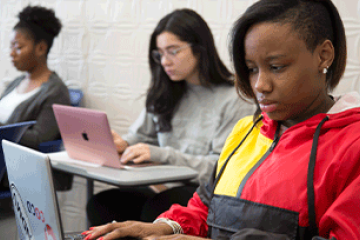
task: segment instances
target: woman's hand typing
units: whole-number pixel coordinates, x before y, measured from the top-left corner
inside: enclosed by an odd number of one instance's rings
[[[118,152],[119,153],[123,153],[128,146],[128,143],[119,136],[121,135],[119,135],[113,130],[111,130],[112,135],[114,140],[114,143]]]
[[[165,223],[161,223],[161,222],[153,224],[154,223],[147,223],[135,221],[126,221],[124,222],[115,222],[100,226],[96,227],[92,227],[87,231],[82,233],[83,235],[87,235],[85,239],[88,240],[98,239],[99,240],[110,240],[127,237],[130,237],[142,239],[156,239],[161,236],[166,235],[174,233],[171,227]]]
[[[124,164],[128,163],[130,161],[135,162],[133,163],[137,164],[141,163],[145,161],[150,161],[150,149],[148,145],[143,143],[140,143],[133,145],[126,148],[122,155],[120,159],[121,163]]]

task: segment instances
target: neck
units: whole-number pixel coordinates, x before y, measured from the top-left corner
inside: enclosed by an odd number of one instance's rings
[[[334,101],[326,92],[324,97],[320,98],[320,93],[318,98],[316,98],[306,111],[305,110],[303,115],[302,113],[302,117],[299,117],[295,119],[288,120],[282,121],[282,124],[287,127],[290,127],[294,125],[312,117],[320,113],[327,113],[334,104]]]
[[[190,76],[186,79],[184,80],[188,83],[194,85],[201,85],[200,79],[199,75],[200,75],[198,70],[195,72]]]
[[[34,68],[27,72],[26,77],[31,81],[37,82],[38,81],[43,82],[48,79],[48,78],[51,74],[51,72],[48,67],[47,64],[38,64],[38,65],[34,67]]]

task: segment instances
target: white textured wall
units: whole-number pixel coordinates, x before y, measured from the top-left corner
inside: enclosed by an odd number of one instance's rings
[[[64,25],[63,30],[55,41],[49,56],[49,66],[61,76],[68,86],[81,88],[85,95],[83,105],[87,107],[106,111],[108,115],[111,126],[120,133],[125,133],[128,127],[137,116],[144,104],[144,95],[149,83],[149,72],[147,62],[147,54],[149,37],[157,22],[166,14],[177,8],[187,7],[192,8],[202,15],[209,25],[215,37],[216,44],[223,60],[230,66],[227,48],[228,34],[232,24],[248,6],[256,0],[38,0],[0,0],[0,92],[4,85],[20,74],[12,67],[9,56],[9,35],[16,21],[16,14],[29,3],[33,5],[40,4],[54,9]],[[333,0],[338,8],[345,24],[348,42],[348,63],[345,76],[336,92],[341,93],[354,90],[360,92],[360,19],[357,0]],[[85,200],[84,181],[76,177],[73,190],[69,193],[63,193],[59,194],[64,225],[66,230],[71,231],[83,230],[85,226],[85,215],[84,210]]]
[[[55,9],[57,15],[62,21],[64,28],[56,40],[49,56],[49,66],[58,73],[68,86],[79,87],[84,91],[84,106],[103,110],[107,112],[111,126],[120,133],[125,133],[128,127],[137,116],[144,104],[145,95],[149,82],[150,77],[147,61],[148,44],[150,35],[160,18],[174,9],[186,7],[196,9],[208,22],[215,36],[217,45],[223,59],[230,65],[227,49],[227,35],[232,23],[252,1],[210,0],[190,1],[182,0],[80,0],[44,0],[40,1],[18,0],[0,1],[1,52],[0,57],[0,80],[5,84],[20,74],[12,67],[9,56],[9,35],[16,21],[16,14],[29,3],[33,5],[38,4]]]

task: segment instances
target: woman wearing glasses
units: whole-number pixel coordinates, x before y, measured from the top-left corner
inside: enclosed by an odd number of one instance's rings
[[[98,225],[114,220],[121,221],[130,219],[148,221],[153,221],[158,214],[169,208],[172,203],[186,204],[200,183],[207,181],[228,135],[233,127],[240,118],[253,112],[253,107],[239,100],[233,85],[233,76],[227,69],[220,59],[216,50],[212,34],[205,21],[194,11],[187,9],[174,11],[161,19],[151,36],[149,52],[149,62],[152,75],[150,87],[147,94],[146,107],[135,122],[130,128],[128,134],[121,137],[114,132],[114,139],[118,150],[122,155],[121,160],[124,164],[130,161],[137,163],[149,160],[167,164],[191,167],[199,173],[198,177],[188,184],[174,183],[163,186],[154,186],[141,188],[117,189],[106,191],[94,196],[89,202],[87,208],[88,217],[92,225]]]

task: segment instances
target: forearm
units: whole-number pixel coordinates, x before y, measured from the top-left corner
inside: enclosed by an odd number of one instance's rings
[[[158,145],[158,141],[157,136],[155,129],[155,125],[153,119],[153,115],[146,112],[146,109],[143,109],[139,116],[136,120],[130,127],[128,133],[122,136],[121,136],[130,146],[135,144],[138,143],[147,143],[153,145]]]
[[[126,134],[121,136],[121,137],[125,142],[126,140],[127,145],[130,146],[134,145],[138,143],[146,143],[152,145],[158,145],[158,143],[157,138],[154,138],[150,136],[144,135],[146,134],[141,134],[130,132]]]
[[[38,149],[39,144],[43,142],[50,141],[54,140],[58,138],[60,133],[59,132],[56,122],[50,120],[50,121],[46,122],[42,121],[36,123],[33,127],[28,129],[23,135],[19,143],[22,145],[35,149]]]

